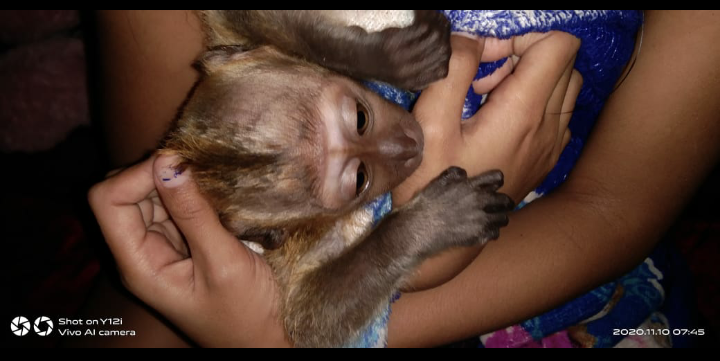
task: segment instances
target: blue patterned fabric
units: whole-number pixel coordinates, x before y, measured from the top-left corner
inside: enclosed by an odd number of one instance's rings
[[[535,193],[537,198],[551,191],[564,181],[576,162],[604,103],[629,60],[634,49],[636,34],[642,22],[642,13],[638,11],[467,11],[447,10],[443,12],[451,21],[453,31],[460,31],[483,36],[506,38],[531,32],[564,31],[577,36],[582,42],[575,63],[584,80],[569,127],[572,132],[572,138],[556,166]],[[518,325],[482,337],[483,344],[493,347],[561,346],[608,347],[616,344],[624,337],[613,334],[612,329],[631,328],[648,323],[658,324],[658,319],[667,320],[657,311],[665,296],[662,267],[651,257],[633,271],[617,280],[602,286],[556,309]],[[367,86],[375,92],[407,109],[411,109],[418,95],[384,84],[367,82]],[[482,97],[469,89],[462,118],[469,118],[481,107]],[[391,200],[388,195],[372,205],[376,221],[390,210]],[[504,59],[496,63],[481,64],[475,79],[489,75],[503,64]],[[385,335],[380,331],[389,315],[389,310],[375,322],[366,335]],[[360,347],[385,344],[372,337],[361,337],[362,341],[352,345]]]
[[[553,189],[563,182],[574,165],[605,101],[613,89],[614,85],[631,56],[635,43],[635,35],[642,21],[642,13],[638,11],[593,10],[589,11],[556,10],[550,11],[469,10],[444,10],[443,12],[451,22],[452,30],[483,36],[490,36],[504,39],[530,32],[544,32],[554,30],[569,32],[582,40],[575,63],[575,67],[583,77],[584,83],[577,100],[575,110],[569,126],[572,132],[571,142],[562,154],[556,167],[536,191],[539,194],[544,194]],[[385,98],[402,106],[410,110],[418,95],[385,84],[368,82],[366,85]],[[482,97],[469,90],[463,114],[464,120],[471,116],[479,109]],[[502,65],[505,59],[498,62],[482,64],[475,78],[478,79],[490,74]]]

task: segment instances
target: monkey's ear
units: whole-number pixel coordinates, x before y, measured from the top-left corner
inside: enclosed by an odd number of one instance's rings
[[[194,65],[198,70],[205,74],[210,74],[212,73],[225,64],[241,59],[246,50],[246,49],[241,46],[218,46],[212,48],[207,51],[198,59]]]
[[[283,229],[265,229],[253,228],[244,232],[239,238],[242,240],[258,243],[266,250],[272,250],[280,248],[284,244],[288,237],[288,232]]]

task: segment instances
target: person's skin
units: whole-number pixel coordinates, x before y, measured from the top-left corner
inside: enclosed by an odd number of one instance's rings
[[[201,26],[198,18],[190,11],[133,11],[98,11],[96,15],[98,52],[97,57],[100,72],[96,76],[101,82],[102,123],[113,168],[133,164],[156,148],[199,75],[191,66],[203,50]],[[151,346],[163,345],[168,347],[189,345],[184,337],[139,301],[120,290],[104,275],[93,291],[83,312],[83,316],[90,318],[123,317],[125,324],[133,325],[141,336],[134,338],[115,337],[70,339],[67,346]]]
[[[175,118],[181,104],[187,98],[188,92],[200,75],[190,67],[203,49],[201,26],[198,18],[191,11],[97,11],[98,58],[101,71],[97,78],[101,80],[103,91],[101,95],[103,126],[112,162],[115,167],[130,165],[157,148],[158,143],[166,131],[171,120]]]
[[[493,61],[512,55],[516,59],[508,62],[490,76],[472,83],[474,90],[481,94],[493,91],[486,104],[472,117],[462,123],[457,122],[462,111],[465,93],[477,69],[477,59],[455,59],[453,70],[448,78],[429,87],[422,95],[413,112],[422,126],[426,139],[423,162],[417,171],[393,192],[394,207],[405,203],[448,165],[460,166],[474,176],[488,169],[502,169],[506,182],[501,190],[518,202],[539,184],[555,165],[560,154],[570,140],[570,132],[567,126],[571,118],[576,99],[582,85],[582,77],[573,69],[575,56],[579,45],[579,40],[566,34],[552,33],[532,34],[507,40],[487,39],[480,61]],[[444,283],[453,278],[475,258],[482,246],[449,250],[423,263],[411,280],[409,289],[424,290]]]
[[[643,259],[717,159],[720,145],[714,142],[720,134],[719,106],[712,101],[720,86],[717,64],[720,50],[712,39],[720,26],[717,12],[694,12],[668,13],[648,13],[642,53],[629,77],[610,99],[578,165],[562,189],[515,214],[498,242],[492,242],[470,266],[450,282],[431,290],[405,295],[394,307],[390,327],[390,346],[430,346],[461,339],[502,327],[543,312],[632,268]],[[130,279],[131,289],[162,311],[175,323],[203,345],[225,344],[246,345],[253,340],[245,338],[209,340],[194,336],[200,328],[212,329],[217,315],[230,316],[223,308],[193,309],[199,313],[168,312],[170,301],[165,305],[142,285],[142,273],[135,269],[136,280]],[[416,106],[417,119],[432,119],[454,113],[457,99],[431,99],[427,91]],[[96,210],[121,203],[108,201],[107,194],[123,198],[122,192],[100,192],[120,188],[119,176],[105,183],[90,196]],[[166,203],[169,212],[187,220],[188,207],[173,208]],[[135,177],[151,177],[147,161],[144,168],[135,168]],[[214,314],[209,323],[201,324],[191,319],[203,319],[206,313]],[[517,158],[530,157],[533,153],[513,152]],[[553,148],[558,140],[553,138],[544,148]],[[407,187],[419,187],[422,181]],[[265,314],[272,321],[272,311]],[[183,185],[191,188],[192,181]],[[123,172],[122,177],[134,174]]]
[[[93,187],[89,194],[89,200],[110,248],[114,255],[125,286],[149,305],[158,310],[192,339],[202,345],[230,347],[238,345],[277,346],[286,344],[285,333],[277,314],[276,301],[278,294],[271,270],[260,256],[247,248],[233,235],[223,228],[217,215],[209,204],[200,194],[188,170],[168,181],[161,180],[176,171],[172,167],[179,162],[174,156],[153,156]]]
[[[284,333],[276,319],[277,294],[270,269],[260,257],[249,251],[221,226],[216,214],[199,194],[191,178],[190,169],[168,183],[159,180],[167,172],[174,173],[168,166],[178,163],[170,157],[153,157],[100,183],[91,190],[89,199],[108,243],[117,261],[124,283],[133,293],[163,314],[201,345],[214,346],[245,345],[264,346],[285,345]],[[579,90],[579,77],[572,81],[572,63],[579,41],[564,33],[534,34],[517,42],[518,54],[527,57],[528,61],[520,60],[513,79],[506,83],[510,100],[506,101],[499,95],[483,109],[497,109],[515,102],[519,94],[534,104],[515,114],[504,112],[505,121],[526,125],[520,133],[527,134],[528,128],[545,135],[532,142],[532,164],[544,164],[544,170],[520,192],[528,192],[549,171],[567,140],[567,123],[571,113],[560,111],[564,107],[571,107]],[[455,86],[460,82],[466,90],[474,74],[468,70],[477,69],[485,42],[461,37],[452,37],[453,55],[448,78],[431,86],[426,92],[437,95],[451,88],[451,98],[459,97],[452,108],[458,110],[456,122],[446,123],[446,117],[423,121],[423,126],[443,127],[442,123],[453,129],[459,129],[459,113],[465,93]],[[465,124],[467,145],[455,147],[454,151],[469,163],[476,163],[479,153],[474,144],[486,142],[497,134],[472,131],[479,120],[475,119]],[[445,159],[430,157],[417,178],[437,176],[427,171],[437,164],[447,167]],[[532,59],[546,53],[561,54],[553,57],[542,56],[534,67],[528,67]],[[523,85],[534,82],[546,83],[543,90]],[[491,46],[487,53],[504,49]],[[187,246],[182,242],[181,232],[187,241]],[[553,111],[544,116],[546,108]]]
[[[442,344],[495,330],[535,316],[621,275],[638,265],[649,253],[717,161],[720,153],[720,102],[716,101],[720,86],[720,45],[715,39],[720,32],[720,11],[651,11],[646,14],[643,45],[636,64],[625,81],[610,97],[577,165],[561,188],[511,216],[510,225],[502,230],[500,241],[490,243],[468,268],[449,282],[428,291],[405,295],[394,305],[390,325],[390,346],[428,346]],[[426,114],[432,116],[433,108],[429,107]]]

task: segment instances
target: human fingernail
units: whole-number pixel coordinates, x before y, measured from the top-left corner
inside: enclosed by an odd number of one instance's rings
[[[179,157],[172,155],[162,155],[155,161],[155,172],[160,184],[167,188],[173,188],[181,185],[187,180],[189,171],[182,166]]]

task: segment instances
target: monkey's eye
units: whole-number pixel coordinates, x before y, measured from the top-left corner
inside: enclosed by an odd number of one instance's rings
[[[366,168],[364,163],[360,163],[357,171],[356,186],[356,196],[359,196],[363,192],[364,192],[367,187],[369,183],[369,176]]]
[[[359,135],[363,135],[367,129],[369,124],[369,118],[367,109],[360,103],[357,103],[357,131]]]

